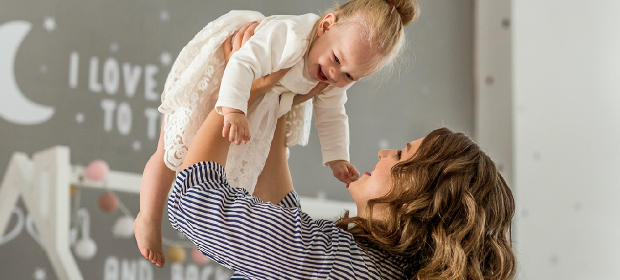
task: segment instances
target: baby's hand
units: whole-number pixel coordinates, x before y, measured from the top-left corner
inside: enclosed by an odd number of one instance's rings
[[[350,183],[359,179],[359,173],[357,169],[351,164],[345,160],[336,160],[328,163],[333,172],[334,177],[335,177],[342,182],[346,184]]]
[[[224,124],[222,134],[223,138],[228,136],[230,142],[235,142],[238,146],[243,140],[243,144],[250,140],[250,134],[249,123],[244,113],[240,110],[226,107],[222,107],[222,112],[224,116]]]

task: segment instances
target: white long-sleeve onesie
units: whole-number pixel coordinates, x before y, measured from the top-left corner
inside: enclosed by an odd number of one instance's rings
[[[346,88],[329,87],[310,101],[291,107],[294,94],[306,94],[318,84],[307,75],[306,55],[312,39],[313,28],[319,17],[313,14],[297,16],[274,16],[267,18],[255,11],[232,11],[207,24],[181,51],[166,80],[159,111],[164,114],[164,163],[172,170],[179,171],[188,149],[208,113],[215,107],[226,106],[244,111],[248,117],[252,138],[246,145],[230,145],[226,168],[227,177],[232,187],[243,187],[251,194],[264,165],[268,154],[278,118],[286,113],[287,127],[287,146],[306,144],[308,140],[313,108],[315,112],[317,129],[319,133],[324,164],[334,160],[349,160],[348,118],[345,112]],[[246,108],[252,81],[260,77],[288,67],[292,68],[276,86],[254,102],[251,108]],[[236,52],[226,65],[222,43],[241,27],[254,21],[261,21],[254,34],[240,50]]]
[[[256,28],[255,33],[230,59],[225,69],[221,83],[218,100],[215,107],[221,114],[221,107],[228,107],[241,110],[247,115],[248,111],[247,104],[252,81],[258,78],[285,68],[293,67],[279,82],[273,90],[282,95],[278,117],[290,109],[290,104],[293,94],[286,94],[290,92],[297,94],[306,94],[318,84],[307,74],[306,58],[311,42],[313,28],[319,17],[313,13],[299,16],[272,16],[264,19]],[[315,122],[319,135],[323,160],[323,164],[335,160],[349,160],[349,138],[348,119],[344,105],[347,99],[346,88],[329,87],[315,97],[313,103]],[[289,140],[289,145],[306,143],[308,135],[304,135],[303,138],[292,144]],[[304,125],[297,122],[295,125]]]

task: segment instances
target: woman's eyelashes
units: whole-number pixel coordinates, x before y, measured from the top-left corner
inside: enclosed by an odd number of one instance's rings
[[[401,158],[402,150],[398,150],[396,156],[396,157],[399,161]]]

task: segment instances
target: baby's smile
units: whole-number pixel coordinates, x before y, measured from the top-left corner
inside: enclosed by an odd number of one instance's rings
[[[328,79],[325,75],[323,71],[322,72],[322,67],[319,65],[317,68],[317,76],[320,81],[323,82],[327,81]]]

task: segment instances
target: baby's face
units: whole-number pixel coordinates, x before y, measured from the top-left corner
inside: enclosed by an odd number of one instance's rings
[[[344,87],[353,82],[373,74],[377,70],[372,62],[376,56],[373,52],[369,42],[364,37],[356,24],[346,24],[348,25],[335,26],[331,25],[329,29],[319,24],[318,36],[310,47],[307,61],[308,73],[312,79],[318,82],[325,82],[337,87]]]

